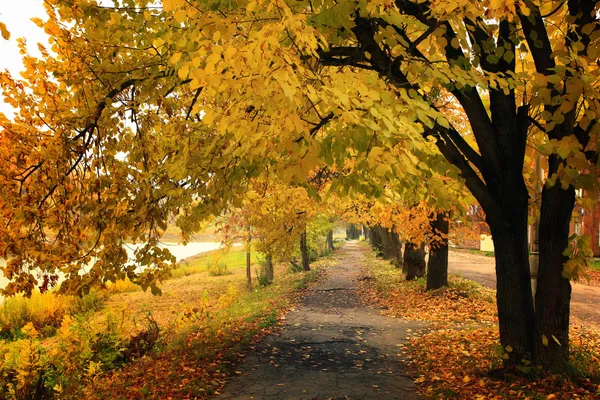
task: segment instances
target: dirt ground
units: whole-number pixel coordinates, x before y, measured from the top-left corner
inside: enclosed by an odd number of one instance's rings
[[[405,343],[408,336],[423,327],[423,323],[395,319],[379,315],[378,310],[361,303],[356,292],[356,280],[360,271],[364,252],[356,243],[350,242],[336,253],[336,265],[328,269],[326,279],[306,295],[297,307],[288,313],[284,327],[279,333],[268,337],[251,351],[246,358],[245,363],[237,367],[236,375],[225,387],[220,399],[419,399],[413,381],[405,375],[405,365],[398,345]]]
[[[449,272],[461,275],[467,278],[489,287],[495,289],[496,285],[495,268],[495,261],[493,257],[489,257],[477,254],[473,254],[463,250],[451,250],[449,257]],[[577,283],[572,283],[572,290],[571,311],[572,315],[586,322],[592,323],[600,327],[600,287]]]

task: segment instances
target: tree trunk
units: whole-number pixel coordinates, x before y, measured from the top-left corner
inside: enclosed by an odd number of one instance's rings
[[[252,291],[252,287],[251,268],[251,239],[249,236],[247,241],[246,262],[246,285],[249,291]]]
[[[267,253],[266,257],[265,268],[265,276],[270,283],[274,280],[274,271],[272,259],[272,255]]]
[[[334,251],[335,249],[333,239],[333,230],[329,230],[327,234],[327,238],[326,239],[327,243],[327,247],[329,251]]]
[[[414,245],[414,244],[407,241],[405,245],[404,257],[403,272],[406,268],[406,280],[414,280],[418,278],[423,277],[425,274],[426,263],[425,262],[425,245],[424,243],[419,246]]]
[[[382,255],[383,253],[383,245],[381,231],[382,231],[380,226],[376,224],[376,226],[371,227],[371,244],[374,250],[376,250],[376,251],[378,255]]]
[[[552,188],[545,187],[542,191],[542,202],[539,225],[540,250],[539,259],[538,279],[535,302],[536,307],[535,330],[535,361],[551,370],[562,371],[567,364],[569,359],[569,328],[571,285],[568,279],[562,277],[563,265],[569,258],[562,254],[569,244],[569,228],[572,212],[575,202],[575,191],[572,185],[567,190],[563,190],[558,180]]]
[[[384,258],[390,260],[393,265],[398,268],[402,266],[402,245],[399,237],[392,226],[392,229],[382,229],[382,238],[384,238]]]
[[[431,221],[431,228],[435,235],[441,237],[430,246],[430,251],[427,269],[427,279],[426,290],[431,290],[440,288],[448,285],[448,239],[449,227],[448,212],[444,213],[437,213],[435,221]]]
[[[307,236],[306,231],[305,229],[301,236],[300,245],[301,254],[302,260],[302,266],[304,271],[310,271],[310,262],[308,249],[307,240]]]
[[[359,239],[359,232],[355,224],[350,224],[346,229],[346,236],[348,240],[352,240]]]
[[[369,231],[367,226],[366,225],[362,225],[362,233],[365,241],[367,240],[368,232]]]
[[[489,223],[494,243],[496,264],[497,290],[497,301],[501,344],[509,358],[504,361],[505,367],[511,369],[518,365],[524,360],[532,360],[532,354],[534,315],[528,255],[527,224],[527,208],[520,213],[514,213],[511,220],[507,219],[497,223]]]

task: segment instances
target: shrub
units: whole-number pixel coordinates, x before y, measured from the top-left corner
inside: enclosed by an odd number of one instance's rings
[[[266,275],[264,271],[264,267],[259,270],[255,271],[255,275],[259,286],[261,287],[265,287],[271,284],[273,282]]]
[[[34,292],[30,298],[19,296],[6,299],[0,307],[0,337],[9,340],[15,340],[23,337],[22,328],[30,322],[40,336],[45,337],[53,335],[67,314],[85,313],[100,309],[105,295],[98,291],[92,291],[81,298],[71,296],[61,295],[54,292],[48,292],[44,293]]]
[[[222,276],[230,274],[230,271],[228,270],[228,266],[227,264],[223,262],[217,262],[219,263],[212,262],[208,268],[208,272],[210,276]]]

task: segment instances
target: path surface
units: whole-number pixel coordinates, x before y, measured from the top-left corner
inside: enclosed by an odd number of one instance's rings
[[[418,399],[413,381],[405,375],[398,344],[405,343],[407,336],[417,329],[423,327],[422,323],[401,320],[380,316],[376,309],[361,304],[356,292],[356,279],[360,271],[364,251],[355,243],[349,242],[335,254],[336,265],[328,268],[326,280],[307,294],[296,308],[288,313],[285,325],[279,333],[268,337],[248,354],[244,364],[237,367],[237,374],[226,387],[218,399]]]
[[[473,254],[462,250],[451,250],[449,256],[449,272],[458,274],[494,289],[496,288],[495,261],[493,257],[489,257],[477,254]],[[600,326],[600,287],[576,283],[572,283],[572,290],[571,311],[573,315],[584,320]]]

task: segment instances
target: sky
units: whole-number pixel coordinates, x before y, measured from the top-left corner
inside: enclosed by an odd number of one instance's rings
[[[0,0],[0,21],[6,24],[11,34],[10,40],[6,41],[0,37],[0,70],[8,69],[12,74],[18,77],[18,73],[22,70],[21,58],[17,44],[17,38],[24,37],[27,41],[28,47],[32,55],[38,55],[37,43],[47,44],[47,38],[42,29],[38,28],[29,18],[38,17],[45,20],[45,13],[43,5],[44,0]],[[0,92],[0,112],[4,113],[8,116],[12,115],[12,108],[4,102]]]

